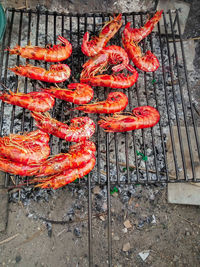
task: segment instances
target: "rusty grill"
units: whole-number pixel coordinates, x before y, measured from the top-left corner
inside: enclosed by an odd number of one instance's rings
[[[78,182],[88,184],[88,221],[89,243],[89,264],[93,265],[92,240],[92,206],[91,189],[93,184],[106,184],[107,188],[108,220],[108,258],[110,266],[112,261],[111,236],[110,188],[117,184],[142,184],[173,182],[184,182],[188,181],[199,182],[200,178],[197,169],[200,156],[198,127],[199,119],[191,96],[190,83],[187,71],[184,50],[184,41],[182,37],[178,10],[165,13],[153,32],[141,43],[144,52],[149,49],[157,55],[161,67],[154,73],[145,73],[139,70],[139,78],[136,84],[132,87],[122,91],[126,93],[129,99],[129,104],[125,111],[130,111],[135,107],[142,105],[151,105],[158,109],[161,116],[160,122],[154,127],[125,133],[105,133],[98,125],[95,134],[92,138],[97,146],[97,157],[96,166],[90,174]],[[29,92],[39,89],[38,82],[16,76],[7,69],[11,66],[28,63],[48,68],[49,63],[25,60],[17,56],[11,55],[4,49],[18,44],[22,46],[28,44],[44,46],[50,43],[56,44],[58,35],[64,36],[72,43],[73,49],[71,57],[66,60],[72,71],[71,77],[63,86],[74,81],[78,82],[82,64],[87,60],[80,50],[83,34],[88,30],[92,36],[97,34],[105,21],[109,20],[110,14],[67,14],[47,11],[21,10],[9,9],[6,11],[7,17],[7,28],[1,46],[0,70],[2,91],[6,87],[12,90],[19,88],[19,92]],[[19,107],[9,105],[1,102],[0,129],[1,136],[13,133],[28,131],[36,128],[29,111]],[[121,33],[125,25],[129,20],[135,28],[143,25],[147,18],[148,13],[123,13],[123,27],[111,41],[112,44],[121,45]],[[60,100],[56,100],[56,104],[51,113],[53,117],[61,121],[66,121],[77,115],[84,114],[77,112],[68,112],[68,108],[72,105]],[[51,136],[51,144],[52,154],[66,152],[70,144]],[[95,94],[94,99],[103,100],[111,90],[107,88],[94,88]],[[14,183],[19,184],[20,177],[11,177],[6,173],[3,187],[8,188]],[[99,115],[89,115],[96,123],[99,119]]]

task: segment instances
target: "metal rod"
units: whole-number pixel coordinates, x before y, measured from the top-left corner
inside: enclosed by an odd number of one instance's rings
[[[107,208],[108,226],[107,232],[108,238],[108,265],[111,266],[112,266],[112,246],[111,229],[111,204],[110,187],[110,172],[109,149],[109,133],[106,133],[106,168],[107,186]]]
[[[93,241],[92,234],[92,204],[91,187],[91,176],[89,172],[88,177],[88,246],[89,262],[89,266],[93,267],[93,243],[92,239]]]
[[[160,132],[161,139],[162,149],[164,156],[164,161],[166,167],[167,165],[166,153],[165,148],[164,139],[162,125],[162,117],[158,123]],[[155,82],[153,82],[154,93],[155,97],[156,109],[158,110],[159,114],[161,114],[158,100],[157,95],[157,89],[158,89]],[[160,181],[159,172],[158,174],[157,158],[155,152],[154,155],[156,169],[157,180]],[[152,39],[152,32],[150,35],[150,43],[152,54],[154,51]],[[156,81],[156,74],[157,73],[153,72],[153,81]],[[166,175],[168,178],[168,168],[166,168]],[[153,129],[152,130],[153,132]]]
[[[171,12],[169,9],[169,15],[171,27],[172,34],[173,40],[173,45],[175,53],[176,65],[178,80],[179,87],[180,91],[181,101],[183,111],[184,121],[186,132],[187,139],[189,151],[191,167],[192,167],[192,173],[194,178],[196,178],[196,176],[194,164],[194,159],[192,151],[191,144],[190,132],[188,128],[188,121],[186,115],[187,115],[187,111],[185,102],[183,94],[183,91],[180,80],[179,62],[177,51],[175,39],[174,29],[172,26],[172,21]],[[176,17],[177,18],[175,21],[179,20],[178,19],[177,14]],[[190,106],[192,109],[192,106],[190,102]],[[183,164],[186,164],[184,161]],[[187,180],[187,177],[186,178]]]
[[[135,131],[132,131],[132,135],[134,150],[135,159],[136,173],[136,182],[139,182],[139,175],[138,160],[137,154],[136,150],[137,152],[136,140],[136,136]],[[136,95],[138,95],[138,86],[136,81],[135,87]],[[132,15],[133,27],[135,27],[135,17],[136,16]],[[125,16],[125,21],[127,24],[127,20]],[[137,98],[137,104],[138,102],[138,96]]]
[[[174,137],[173,131],[171,118],[170,115],[169,106],[169,102],[168,95],[169,95],[166,84],[166,69],[164,61],[164,57],[163,46],[161,38],[160,25],[159,21],[158,23],[158,29],[160,45],[161,55],[162,70],[163,78],[164,91],[165,95],[165,99],[167,114],[169,128],[170,134],[170,138],[173,149],[172,150],[175,167],[176,177],[178,180],[178,166],[176,153]],[[167,180],[169,181],[169,176],[167,176]]]
[[[197,151],[199,159],[200,159],[200,149],[199,138],[197,130],[196,119],[195,121],[193,106],[191,105],[192,101],[191,94],[189,86],[188,74],[186,66],[185,52],[184,51],[182,35],[180,27],[179,14],[177,9],[176,11],[177,21],[178,27],[178,31],[180,36],[181,50],[183,59],[185,76],[186,82],[187,91],[188,93],[191,111],[192,121],[194,129],[195,136],[196,140],[197,147]],[[194,179],[196,179],[195,177]]]
[[[171,56],[169,44],[168,39],[168,33],[166,25],[166,21],[165,14],[163,16],[164,19],[165,31],[167,43],[168,55],[168,59],[169,63],[170,73],[172,88],[172,93],[174,106],[175,110],[175,114],[177,126],[179,143],[180,147],[181,157],[183,165],[184,175],[184,179],[187,180],[187,173],[185,159],[184,154],[184,150],[182,134],[180,126],[180,119],[178,111],[176,95],[175,94],[174,79],[173,66],[172,68]],[[175,149],[175,146],[173,146],[172,149]]]

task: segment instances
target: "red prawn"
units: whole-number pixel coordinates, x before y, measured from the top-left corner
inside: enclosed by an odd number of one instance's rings
[[[49,142],[49,138],[48,134],[44,133],[41,134],[41,131],[35,131],[27,134],[22,135],[14,134],[0,138],[0,156],[1,156],[16,162],[28,165],[40,163],[46,160],[50,154],[50,148],[48,142]]]
[[[122,25],[122,14],[119,14],[118,16],[107,22],[101,30],[98,37],[92,37],[90,41],[89,40],[89,33],[87,32],[84,34],[82,43],[81,48],[82,52],[87,56],[93,56],[97,54],[106,46],[108,42],[116,33],[120,28]]]
[[[81,78],[87,78],[93,76],[94,76],[98,73],[102,73],[103,71],[107,70],[109,64],[110,65],[116,65],[112,67],[113,72],[118,72],[126,68],[128,68],[129,62],[128,54],[126,52],[122,47],[114,45],[112,45],[102,49],[99,54],[89,59],[83,66],[83,70],[81,73]]]
[[[6,93],[0,92],[0,99],[4,102],[8,103],[9,104],[16,105],[27,109],[33,111],[39,112],[43,112],[47,111],[53,107],[55,103],[55,101],[53,97],[49,94],[44,92],[33,92],[25,94],[26,93],[14,93],[11,91],[8,92],[10,93]]]
[[[81,78],[81,82],[84,83],[86,83],[92,86],[98,86],[114,88],[128,88],[134,85],[138,78],[138,72],[131,66],[133,68],[129,69],[131,68],[128,69],[134,74],[130,75],[127,74],[127,76],[123,73],[108,75],[109,74],[99,75],[87,78]]]
[[[63,153],[55,155],[50,158],[40,165],[39,170],[38,169],[37,177],[47,176],[57,174],[55,173],[60,173],[70,168],[71,169],[83,166],[92,158],[96,150],[96,148],[95,144],[91,141],[84,141],[86,142],[81,142],[71,146],[68,153]]]
[[[105,113],[107,114],[112,113],[119,112],[125,109],[128,104],[128,99],[126,95],[124,93],[120,92],[111,92],[110,94],[109,92],[107,99],[104,101],[98,102],[77,107],[72,110],[79,110],[83,111],[87,113]]]
[[[31,176],[35,175],[38,171],[39,170],[39,166],[37,165],[27,165],[17,162],[10,160],[0,156],[0,169],[1,171],[9,173],[14,175],[25,176]]]
[[[135,108],[132,111],[133,115],[119,115],[117,114],[111,117],[105,117],[98,121],[99,126],[103,128],[104,128],[106,132],[122,132],[131,131],[133,130],[145,128],[152,127],[158,123],[160,119],[160,115],[158,111],[154,108],[150,106],[143,106]]]
[[[94,91],[93,90],[89,85],[81,83],[72,83],[68,85],[68,89],[56,88],[54,87],[42,89],[43,91],[48,93],[57,98],[80,105],[81,104],[85,104],[91,101],[94,95]]]
[[[135,65],[138,68],[146,72],[152,72],[158,69],[159,65],[159,62],[156,56],[148,50],[145,55],[142,55],[141,49],[138,44],[127,38],[127,37],[129,33],[129,29],[127,25],[126,25],[124,30],[123,33],[122,39],[123,45],[129,57]]]
[[[62,172],[62,173],[47,177],[48,178],[36,178],[31,181],[32,183],[36,183],[39,182],[39,184],[34,187],[46,188],[50,188],[57,189],[66,185],[76,180],[77,179],[82,177],[86,175],[94,168],[96,161],[96,159],[94,155],[93,155],[90,161],[87,162],[84,166],[72,169],[68,169],[68,170]]]
[[[130,28],[130,22],[127,23],[126,27],[128,30],[127,34],[126,36],[127,40],[132,41],[138,43],[150,34],[158,22],[161,18],[162,16],[163,10],[159,10],[161,11],[157,11],[153,17],[147,21],[143,27],[139,28]]]
[[[51,65],[49,70],[46,70],[43,68],[31,65],[27,64],[29,65],[22,65],[11,68],[8,69],[12,71],[17,75],[19,75],[24,76],[29,78],[38,80],[46,82],[55,83],[63,82],[67,80],[70,77],[71,71],[68,65],[66,64],[61,64]]]
[[[47,62],[57,62],[65,60],[70,57],[70,56],[72,52],[72,46],[70,42],[65,38],[61,36],[58,36],[58,40],[61,41],[61,44],[55,45],[52,47],[49,46],[49,44],[46,48],[42,48],[38,46],[34,46],[28,45],[24,47],[17,45],[14,48],[10,49],[10,48],[6,50],[8,50],[10,54],[14,54],[22,56],[20,57],[36,60],[43,60]]]
[[[51,118],[52,117],[48,114],[49,113],[45,114],[34,112],[31,113],[33,117],[37,122],[37,127],[41,129],[41,130],[45,132],[56,136],[67,141],[74,142],[79,142],[87,140],[94,134],[95,130],[95,123],[88,117],[78,117],[71,119],[70,124],[69,126],[55,119]]]

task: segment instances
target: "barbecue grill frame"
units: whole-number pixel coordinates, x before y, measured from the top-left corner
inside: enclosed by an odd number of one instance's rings
[[[138,165],[137,157],[135,157],[137,180],[131,182],[129,170],[128,143],[128,136],[125,132],[125,156],[126,160],[127,180],[125,183],[142,184],[158,184],[168,182],[200,182],[200,177],[196,176],[192,150],[190,132],[185,110],[186,110],[182,87],[180,80],[179,69],[179,60],[177,55],[176,38],[178,37],[180,40],[186,85],[191,109],[192,125],[194,130],[198,152],[199,154],[199,140],[195,116],[195,111],[193,108],[185,57],[179,19],[179,10],[169,11],[163,14],[165,32],[164,36],[161,34],[160,23],[158,23],[158,34],[160,42],[161,64],[163,72],[163,86],[165,93],[166,106],[168,113],[168,118],[171,140],[173,148],[174,161],[176,168],[176,175],[175,179],[171,179],[167,168],[164,180],[159,178],[160,174],[157,167],[157,160],[155,163],[157,180],[149,180],[148,175],[149,172],[147,163],[145,166],[147,177],[146,181],[138,179],[140,169]],[[172,90],[174,91],[173,67],[169,46],[169,37],[172,37],[177,67],[178,81],[184,115],[184,124],[186,132],[192,168],[193,178],[188,180],[184,154],[184,148],[178,114],[176,111],[176,117],[180,146],[184,172],[184,179],[179,178],[176,155],[174,148],[173,131],[168,109],[168,101],[164,59],[162,43],[162,38],[165,38],[168,52],[169,67],[171,72]],[[6,14],[11,13],[11,21],[7,24],[7,28],[1,45],[2,51],[11,44],[11,36],[15,12],[20,13],[20,19],[18,45],[21,41],[23,14],[28,13],[28,27],[27,44],[30,40],[31,24],[31,15],[36,13],[37,17],[36,36],[34,45],[38,45],[38,41],[40,17],[42,15],[46,15],[45,35],[46,37],[45,42],[47,45],[48,23],[48,16],[53,16],[54,20],[54,43],[56,43],[56,20],[58,15],[62,17],[61,36],[64,32],[64,21],[65,17],[70,17],[70,30],[69,41],[72,40],[72,18],[76,17],[78,27],[77,40],[80,45],[81,38],[79,28],[80,22],[80,18],[85,18],[85,32],[87,29],[87,18],[92,17],[94,20],[93,30],[95,33],[95,19],[101,16],[102,22],[108,17],[113,15],[109,13],[83,14],[62,13],[46,11],[44,12],[37,10],[17,10],[13,8],[6,10]],[[112,184],[121,184],[119,174],[118,154],[116,153],[116,159],[117,181],[110,181],[110,163],[109,150],[110,134],[105,132],[106,154],[106,176],[107,196],[107,202],[108,210],[107,214],[108,222],[108,258],[109,266],[112,266],[112,250],[111,227],[111,199],[110,192]],[[92,197],[91,190],[94,183],[102,184],[100,178],[100,158],[98,155],[97,160],[97,168],[98,182],[92,181],[92,172],[88,175],[88,179],[84,181],[88,186],[88,234],[89,256],[89,265],[93,266],[92,235]],[[9,58],[9,52],[3,52],[0,59],[1,64],[0,69],[0,74],[3,83],[6,83],[7,77],[7,70]],[[127,23],[127,16],[132,16],[134,25],[134,21],[135,16],[140,16],[141,20],[141,24],[145,24],[142,17],[150,12],[133,12],[131,13],[123,13],[123,20]],[[159,121],[161,140],[166,166],[167,166],[167,160],[164,136],[161,123]],[[0,133],[2,132],[4,109],[4,103],[1,103],[0,129]],[[15,106],[12,107],[12,116],[10,130],[11,134],[14,129]],[[97,154],[100,155],[100,138],[98,133],[100,129],[97,125]],[[7,173],[5,179],[4,188],[9,188],[11,180]],[[171,34],[168,33],[166,15],[170,18]],[[115,151],[118,151],[117,133],[114,133],[115,147]],[[154,130],[151,129],[153,149],[155,156]],[[23,114],[21,128],[22,132],[24,129],[25,113],[23,109]],[[25,77],[24,92],[27,92],[27,79]],[[150,39],[151,50],[153,51],[152,33]],[[172,22],[172,13],[176,14],[175,22]],[[133,142],[135,145],[135,134],[133,130],[132,135]],[[178,34],[175,33],[174,28],[176,24],[178,28]],[[145,86],[145,92],[147,88],[146,85],[146,74],[144,74]],[[33,129],[33,121],[31,118],[30,128]],[[156,84],[154,83],[153,88],[156,95]],[[17,56],[16,64],[19,65],[19,56]],[[155,98],[156,106],[159,109],[157,98]],[[20,179],[16,177],[15,181],[17,185]],[[130,100],[131,98],[131,92],[129,89],[128,94]],[[175,94],[173,100],[176,108],[176,101]],[[142,133],[143,140],[145,140],[144,129]],[[60,139],[59,147],[61,150],[62,142]],[[152,76],[154,80],[156,75],[153,72]],[[5,70],[3,74],[3,64],[5,64]],[[56,109],[53,109],[52,116],[54,115]],[[138,105],[140,105],[140,99],[138,96]],[[108,93],[108,89],[105,89],[105,94]],[[131,109],[131,100],[128,105]],[[134,145],[135,154],[136,156],[136,148]],[[16,84],[19,78],[16,77]],[[5,41],[8,34],[7,43]],[[64,106],[62,103],[62,112]],[[144,153],[146,155],[145,146]],[[37,60],[34,64],[37,65]],[[61,119],[64,117],[61,114]],[[73,53],[71,59],[73,60]],[[77,59],[80,61],[80,57]]]

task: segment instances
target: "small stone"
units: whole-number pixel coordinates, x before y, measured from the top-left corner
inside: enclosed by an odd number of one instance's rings
[[[115,236],[114,235],[113,240],[118,241],[120,240],[119,236]]]
[[[173,258],[173,261],[176,262],[180,259],[179,258],[176,254]]]
[[[104,202],[102,206],[102,208],[105,212],[107,209],[107,204]]]
[[[123,233],[127,233],[128,232],[127,228],[123,228],[122,231]]]
[[[81,233],[79,228],[75,227],[77,228],[74,228],[74,235],[77,237],[81,237]]]
[[[127,220],[124,222],[124,226],[128,229],[133,227],[132,226],[129,220]]]
[[[143,261],[145,261],[149,255],[150,253],[150,251],[149,250],[145,250],[143,251],[138,254]]]
[[[129,251],[131,247],[129,242],[128,242],[124,244],[122,250],[125,252]]]
[[[93,189],[93,193],[95,194],[99,194],[101,191],[100,187],[99,186],[95,186]]]
[[[19,255],[17,255],[15,259],[16,263],[20,262],[21,260],[21,256]]]
[[[100,216],[99,218],[101,221],[105,221],[105,217],[104,216]]]
[[[151,222],[152,224],[156,224],[156,219],[154,213],[152,216],[152,221]]]
[[[118,194],[119,193],[115,192],[111,195],[116,198],[118,197]]]
[[[185,234],[186,236],[190,236],[192,234],[188,231],[186,231]]]

